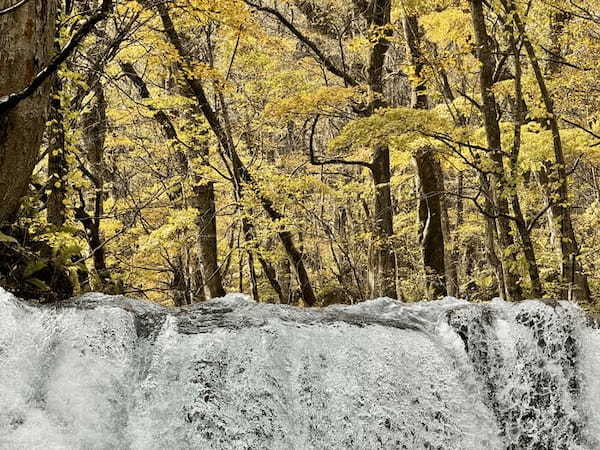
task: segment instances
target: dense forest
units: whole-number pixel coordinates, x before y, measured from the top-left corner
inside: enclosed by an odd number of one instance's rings
[[[184,305],[233,292],[247,292],[257,301],[311,306],[357,302],[382,295],[411,302],[451,295],[477,301],[499,296],[512,302],[528,298],[567,298],[591,308],[600,294],[600,8],[599,0],[136,0],[0,0],[0,285],[20,295],[49,301],[88,291],[125,294],[166,304]]]

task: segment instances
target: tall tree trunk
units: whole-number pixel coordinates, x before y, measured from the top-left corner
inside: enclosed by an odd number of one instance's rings
[[[487,32],[482,0],[470,0],[472,21],[475,34],[476,54],[480,64],[479,81],[482,99],[482,111],[489,155],[494,165],[494,170],[490,182],[493,201],[492,210],[497,218],[498,233],[503,274],[505,286],[505,296],[507,301],[518,301],[522,299],[522,294],[519,275],[513,271],[516,264],[513,238],[509,218],[508,220],[509,208],[508,201],[506,197],[506,183],[501,142],[501,134],[498,117],[498,108],[493,90],[493,81],[495,66],[492,56],[491,39]]]
[[[373,234],[374,238],[374,246],[372,266],[373,276],[373,296],[384,296],[392,298],[397,298],[396,285],[396,264],[393,246],[391,240],[393,233],[393,212],[390,182],[391,178],[389,156],[389,148],[385,146],[378,146],[375,151],[371,170],[375,187],[374,224]]]
[[[374,241],[373,275],[373,296],[385,296],[393,298],[397,298],[396,285],[396,260],[392,243],[393,231],[393,208],[391,190],[391,176],[389,147],[385,145],[380,145],[375,148],[371,168],[375,191],[375,201],[373,237]],[[390,45],[387,35],[387,31],[382,28],[390,23],[391,5],[391,0],[376,0],[371,3],[367,17],[369,24],[381,28],[375,31],[379,36],[370,54],[368,70],[368,82],[371,99],[368,112],[373,113],[378,109],[385,106],[383,73],[386,55]]]
[[[76,214],[76,218],[80,220],[85,228],[94,266],[98,279],[101,284],[100,289],[109,288],[112,284],[106,261],[106,252],[100,229],[104,211],[104,199],[105,195],[104,186],[105,175],[104,148],[107,130],[107,120],[106,111],[107,105],[102,85],[98,82],[93,88],[94,96],[94,102],[90,111],[83,116],[82,125],[84,129],[83,142],[87,160],[91,167],[89,175],[94,187],[93,202],[93,212],[91,217],[85,210],[85,203],[82,196],[82,203]]]
[[[445,194],[442,199],[443,223],[445,234],[446,272],[446,284],[449,295],[456,296],[460,296],[460,277],[459,268],[461,265],[461,251],[456,244],[456,240],[451,231],[450,222],[448,216],[448,198]],[[456,219],[455,229],[458,233],[463,222],[464,192],[464,174],[459,170],[457,180]],[[441,82],[441,93],[445,98],[448,105],[455,101],[455,97],[450,85],[446,71],[439,67],[438,71]],[[473,258],[470,257],[472,244],[472,240],[469,240],[463,250],[464,254],[469,256],[465,265],[465,273],[468,279],[472,276]],[[459,111],[451,112],[455,122],[457,126],[465,126],[467,122],[467,118]]]
[[[587,277],[577,259],[579,249],[572,222],[568,189],[567,173],[560,131],[552,97],[549,91],[534,48],[527,35],[525,27],[516,9],[512,0],[502,0],[503,5],[510,16],[523,39],[523,43],[536,79],[543,103],[547,113],[547,123],[551,133],[555,160],[553,166],[549,168],[549,177],[550,186],[558,186],[552,191],[559,199],[553,203],[553,213],[556,224],[559,228],[561,256],[562,296],[583,303],[591,303],[591,295]]]
[[[525,119],[525,102],[523,97],[522,80],[522,68],[520,51],[515,38],[513,28],[511,24],[506,24],[505,29],[506,29],[511,50],[513,54],[515,72],[514,79],[514,91],[515,91],[513,120],[514,124],[513,147],[511,153],[511,158],[510,163],[512,179],[516,180],[518,175],[518,164],[521,147],[522,137],[522,129]],[[531,295],[535,298],[541,298],[543,294],[543,290],[536,257],[530,231],[528,227],[521,208],[519,196],[515,181],[515,185],[513,191],[510,195],[512,207],[516,220],[516,225],[521,241],[524,256],[527,263],[531,286]]]
[[[454,243],[452,227],[449,216],[448,209],[448,195],[443,195],[441,199],[442,217],[442,223],[444,242],[445,268],[445,278],[447,295],[457,297],[460,295],[459,290],[459,284],[457,263],[457,259],[459,256],[456,251]],[[440,181],[440,185],[442,192],[446,192],[444,176],[444,172],[440,170],[442,177]]]
[[[16,218],[23,197],[26,193],[38,155],[46,120],[49,101],[50,83],[45,84],[7,113],[0,113],[0,225],[13,223]],[[0,98],[23,90],[47,64],[54,45],[56,5],[54,0],[30,0],[12,12],[0,16]],[[15,2],[11,0],[0,0],[0,10],[12,6]]]
[[[446,281],[446,265],[442,202],[443,190],[443,175],[441,171],[441,166],[437,160],[433,149],[429,147],[423,147],[416,152],[415,158],[419,187],[418,207],[419,227],[419,242],[421,247],[426,278],[427,291],[436,298],[447,294]],[[416,81],[412,83],[412,96],[411,107],[415,109],[428,109],[428,98],[425,91],[426,87],[422,79],[423,57],[421,53],[419,24],[416,16],[408,16],[403,18],[403,28],[411,63]]]
[[[464,175],[462,171],[459,171],[457,178],[456,218],[455,225],[455,233],[451,248],[452,248],[450,256],[452,260],[456,275],[456,296],[461,296],[461,275],[460,271],[462,254],[468,256],[468,262],[465,266],[463,272],[468,280],[472,276],[473,259],[470,252],[472,239],[467,240],[463,250],[458,247],[458,237],[461,232],[461,228],[464,222]]]

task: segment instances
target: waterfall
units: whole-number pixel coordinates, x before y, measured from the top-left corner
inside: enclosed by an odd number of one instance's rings
[[[170,309],[121,297],[89,294],[59,306],[31,306],[0,289],[0,449],[375,449],[600,449],[600,334],[579,308],[564,302],[551,306],[534,300],[512,305],[499,300],[484,304],[471,304],[457,299],[407,304],[383,298],[351,306],[334,306],[318,310],[255,303],[242,295],[233,295],[184,308]]]

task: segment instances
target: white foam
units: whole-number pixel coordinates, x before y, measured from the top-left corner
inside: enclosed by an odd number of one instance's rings
[[[585,325],[580,311],[565,304],[555,310],[537,301],[514,305],[499,301],[477,306],[450,297],[438,302],[404,304],[387,298],[351,306],[336,306],[319,311],[258,304],[239,294],[211,301],[189,311],[167,316],[155,336],[137,336],[134,314],[163,309],[129,301],[125,310],[114,305],[125,300],[95,294],[82,299],[94,308],[68,308],[58,311],[27,306],[0,289],[0,449],[213,449],[431,448],[471,450],[517,447],[588,449],[599,448],[600,424],[600,332]],[[184,332],[179,329],[184,318],[196,325]],[[575,424],[581,429],[568,431]]]

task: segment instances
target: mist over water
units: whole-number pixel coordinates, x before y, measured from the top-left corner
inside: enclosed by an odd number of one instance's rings
[[[148,303],[90,293],[64,308],[31,307],[0,290],[0,449],[414,449],[600,449],[600,334],[577,307],[564,303],[554,308],[532,300],[515,305],[497,301],[481,306],[450,298],[441,301],[406,304],[382,298],[358,305],[311,310],[254,303],[238,294],[179,310],[170,310]]]

